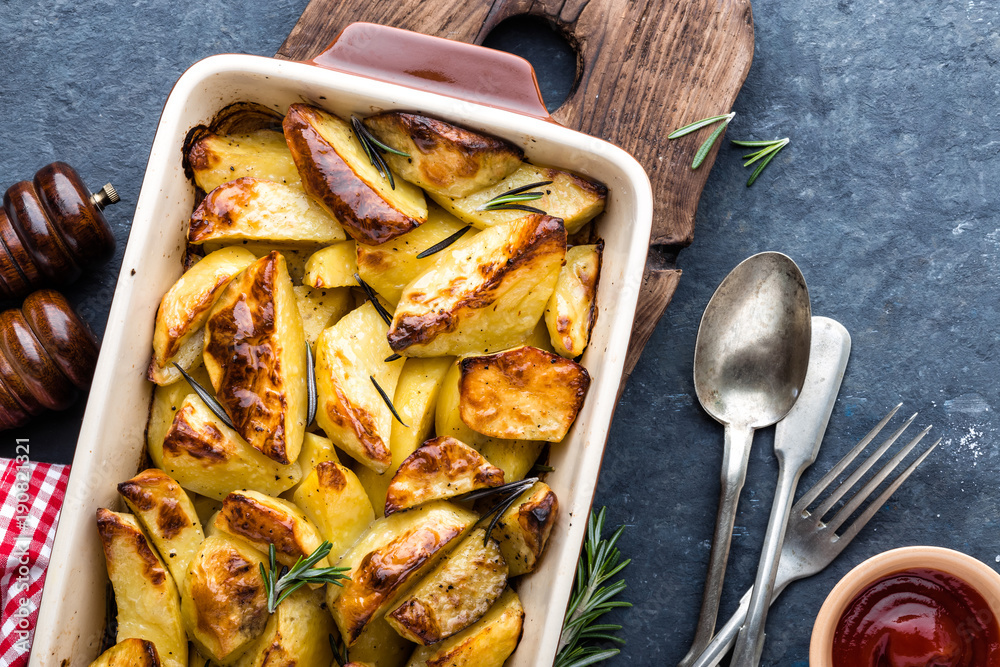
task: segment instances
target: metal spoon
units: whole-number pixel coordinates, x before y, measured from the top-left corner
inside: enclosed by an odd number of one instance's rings
[[[700,404],[715,419],[725,426],[725,440],[719,505],[709,567],[696,634],[691,650],[680,663],[681,667],[689,666],[710,643],[715,628],[739,496],[744,483],[754,429],[771,425],[783,418],[793,406],[803,386],[809,359],[811,328],[811,312],[807,287],[800,270],[792,260],[781,253],[766,252],[752,256],[737,266],[722,282],[710,301],[702,318],[696,342],[694,364],[694,384]]]

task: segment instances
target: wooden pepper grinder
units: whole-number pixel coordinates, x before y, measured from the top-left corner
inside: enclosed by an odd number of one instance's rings
[[[76,171],[66,163],[54,162],[40,169],[31,181],[20,181],[6,190],[0,212],[0,298],[20,298],[41,287],[64,285],[75,281],[84,269],[106,261],[114,254],[115,241],[102,211],[106,206],[119,201],[119,196],[110,182],[95,194],[91,194]]]
[[[98,356],[98,342],[90,329],[78,316],[64,297],[54,290],[41,290],[31,294],[19,309],[11,309],[0,313],[0,430],[23,426],[30,418],[48,410],[64,410],[75,401],[80,391],[89,388]]]

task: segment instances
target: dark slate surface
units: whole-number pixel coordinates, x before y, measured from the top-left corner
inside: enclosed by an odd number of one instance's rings
[[[997,108],[1000,10],[985,0],[889,3],[865,0],[818,3],[760,0],[754,4],[758,50],[728,136],[759,139],[789,136],[792,142],[750,190],[736,149],[723,148],[701,201],[695,244],[679,258],[685,274],[673,304],[654,335],[616,413],[596,503],[609,506],[610,521],[631,526],[620,545],[632,560],[627,597],[636,607],[617,616],[629,643],[615,665],[675,665],[693,634],[716,508],[723,431],[701,411],[693,394],[691,359],[699,318],[716,285],[734,265],[754,251],[781,250],[798,261],[809,283],[815,313],[841,320],[854,336],[852,359],[819,461],[803,482],[809,485],[898,401],[920,414],[918,425],[933,424],[943,444],[827,572],[791,586],[770,616],[763,665],[806,666],[811,622],[828,591],[846,571],[870,555],[901,545],[934,544],[959,548],[995,566],[1000,560],[997,422],[996,299],[1000,229],[993,204],[1000,170]],[[102,333],[143,169],[162,103],[178,75],[198,58],[224,51],[272,55],[294,23],[307,0],[248,0],[238,5],[217,0],[51,1],[0,2],[0,127],[3,185],[25,178],[54,158],[72,162],[94,188],[111,179],[126,201],[109,211],[120,248],[104,272],[90,275],[66,292],[97,331]],[[758,434],[735,533],[723,613],[728,614],[752,580],[776,474],[769,430]],[[0,454],[12,454],[14,437],[28,437],[36,460],[69,460],[82,412],[78,409],[0,438]]]

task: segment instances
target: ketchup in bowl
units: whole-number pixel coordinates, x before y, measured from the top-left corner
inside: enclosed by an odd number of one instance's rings
[[[852,600],[839,620],[833,642],[833,667],[1000,667],[1000,627],[988,604],[976,590],[956,577],[934,569],[910,569],[887,576],[872,583]]]

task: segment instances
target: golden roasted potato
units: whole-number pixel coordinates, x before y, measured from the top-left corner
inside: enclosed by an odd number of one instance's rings
[[[219,500],[235,489],[248,488],[275,495],[290,488],[301,480],[302,472],[298,462],[287,465],[280,464],[260,453],[213,414],[199,397],[190,393],[182,402],[169,429],[158,448],[150,447],[151,459],[185,489]]]
[[[336,562],[355,543],[376,518],[371,503],[356,475],[349,469],[334,461],[320,462],[303,480],[293,495],[294,502],[317,528],[321,537],[331,543],[330,562]]]
[[[146,428],[146,436],[147,448],[151,458],[156,466],[162,468],[162,448],[164,437],[169,430],[177,412],[188,395],[193,393],[193,389],[185,379],[168,385],[160,385],[154,386],[151,399],[150,414]],[[206,387],[211,384],[204,366],[199,364],[188,372],[197,382]]]
[[[357,242],[350,240],[333,244],[312,254],[306,261],[304,283],[309,286],[316,288],[330,288],[359,286],[354,276],[358,273],[357,256]]]
[[[402,420],[408,427],[393,419],[389,445],[392,460],[388,469],[382,475],[366,467],[360,467],[356,474],[366,491],[377,516],[383,516],[388,486],[399,465],[428,438],[434,425],[435,408],[439,392],[446,373],[453,364],[452,357],[412,358],[405,361],[397,383],[393,403]]]
[[[268,622],[267,594],[260,566],[265,563],[263,555],[247,543],[224,534],[208,536],[192,560],[182,586],[181,609],[188,634],[199,651],[213,661],[222,664],[230,665],[250,647],[253,641],[263,633]]]
[[[294,503],[250,490],[233,491],[225,497],[220,513],[215,517],[214,526],[220,531],[245,541],[262,552],[267,552],[272,543],[275,547],[277,561],[291,568],[300,558],[306,558],[324,542],[316,527]],[[329,567],[325,558],[317,562],[316,568]]]
[[[500,549],[507,563],[510,577],[519,576],[534,570],[547,542],[558,515],[558,500],[551,488],[543,482],[536,482],[533,486],[524,492],[507,511],[502,514],[491,536],[499,542]]]
[[[564,438],[583,404],[590,382],[590,375],[580,364],[552,353],[528,346],[522,346],[486,356],[467,357],[459,361],[461,371],[459,408],[462,421],[475,431],[493,437],[511,439],[527,439],[559,442]]]
[[[429,501],[448,499],[474,490],[499,486],[504,483],[504,472],[492,465],[475,449],[449,436],[439,436],[425,443],[402,462],[389,484],[384,510],[386,516],[398,511],[408,509]]]
[[[147,640],[135,638],[129,638],[121,641],[103,653],[98,659],[91,663],[89,667],[162,667],[155,644]]]
[[[299,188],[251,177],[243,177],[223,184],[208,193],[192,214],[188,225],[187,238],[191,244],[201,244],[209,241],[229,243],[248,241],[302,245],[324,245],[347,239],[346,234],[340,224]]]
[[[580,356],[587,346],[596,317],[596,294],[600,273],[603,248],[603,241],[596,244],[574,246],[567,251],[566,264],[562,267],[553,293],[545,309],[545,321],[553,348],[562,356],[572,358]]]
[[[390,627],[383,616],[379,616],[368,623],[365,629],[350,648],[351,665],[358,667],[403,667],[412,652],[414,645],[403,638]]]
[[[316,379],[318,398],[317,423],[334,443],[363,465],[381,473],[391,464],[391,453],[388,446],[393,416],[372,380],[390,397],[394,394],[404,360],[384,361],[393,354],[385,339],[387,326],[369,301],[353,311],[322,333],[316,344]]]
[[[175,581],[182,581],[191,559],[204,539],[201,523],[190,498],[177,482],[161,470],[151,468],[122,483],[117,487],[126,504],[143,527],[164,560]]]
[[[166,293],[161,300],[157,313],[153,341],[153,354],[148,373],[149,379],[158,385],[166,385],[181,379],[181,374],[171,363],[176,362],[187,371],[200,362],[203,344],[203,326],[213,305],[222,294],[230,279],[255,261],[254,254],[242,248],[232,247],[212,252],[192,266]]]
[[[328,637],[335,630],[332,618],[325,608],[323,591],[302,587],[288,596],[270,617],[263,633],[235,663],[235,667],[331,667],[333,654]]]
[[[514,221],[525,214],[516,210],[483,211],[478,209],[494,198],[520,187],[547,181],[551,183],[533,188],[529,191],[543,193],[543,197],[525,203],[563,221],[568,234],[572,234],[604,210],[608,190],[603,184],[583,176],[559,169],[523,163],[518,170],[497,184],[464,197],[450,197],[428,191],[433,200],[460,219],[481,229]]]
[[[97,524],[107,564],[108,575],[115,593],[117,612],[118,642],[131,638],[146,639],[154,644],[163,665],[169,667],[186,667],[188,647],[181,618],[180,602],[174,581],[159,556],[150,546],[136,519],[131,514],[123,514],[100,508],[97,512]]]
[[[428,208],[427,222],[407,233],[379,246],[357,245],[356,264],[360,277],[392,305],[397,304],[405,286],[421,273],[431,267],[440,257],[437,253],[418,259],[418,255],[468,226],[438,206],[431,204]],[[478,231],[470,227],[451,247],[456,248],[458,244],[468,242]]]
[[[523,151],[512,144],[492,136],[476,132],[436,119],[409,113],[395,111],[381,113],[365,119],[364,123],[371,133],[384,144],[409,155],[405,157],[389,153],[383,155],[390,168],[407,180],[433,193],[454,197],[463,197],[493,185],[517,170],[523,158]]]
[[[354,305],[354,299],[349,288],[318,289],[307,286],[294,286],[293,290],[302,321],[303,331],[306,343],[313,346],[324,329],[333,324],[353,309]]]
[[[347,233],[359,242],[377,246],[426,222],[427,208],[423,193],[419,188],[401,179],[396,179],[392,188],[388,179],[382,177],[371,163],[349,123],[318,108],[303,104],[291,104],[283,122],[285,138],[301,177],[304,189],[341,223]]]
[[[507,581],[507,566],[495,540],[485,540],[486,532],[483,527],[475,530],[403,598],[386,612],[386,621],[402,636],[421,645],[433,644],[453,635],[480,619],[504,591]]]
[[[523,626],[524,610],[516,593],[508,588],[485,615],[477,622],[463,631],[439,643],[424,647],[418,647],[405,667],[501,667],[517,646],[521,636]]]
[[[304,439],[303,446],[298,461],[304,473],[310,472],[321,463],[327,461],[340,462],[332,441],[328,438],[312,433],[307,433]]]
[[[442,501],[428,504],[414,510],[377,520],[368,531],[340,561],[339,566],[351,568],[343,587],[327,586],[327,601],[342,637],[348,646],[352,646],[372,619],[376,617],[414,582],[433,566],[476,522],[477,514]]]
[[[281,464],[288,464],[296,460],[301,447],[307,414],[306,351],[301,319],[284,258],[279,252],[273,252],[256,261],[235,277],[213,307],[205,326],[204,360],[218,400],[226,410],[238,432],[250,445]]]
[[[478,451],[491,463],[504,471],[505,483],[523,480],[533,467],[544,448],[546,443],[540,441],[519,439],[513,440],[488,437],[477,446]]]
[[[205,192],[210,192],[224,183],[243,177],[254,177],[301,188],[299,174],[282,133],[271,130],[262,129],[248,134],[226,136],[210,133],[203,136],[188,148],[187,164],[191,169],[195,183]]]
[[[566,234],[561,220],[543,215],[530,215],[507,225],[493,227],[477,235],[467,243],[441,251],[437,262],[405,287],[387,335],[393,351],[412,356],[441,356],[502,349],[522,342],[535,327],[554,288],[566,252]]]

